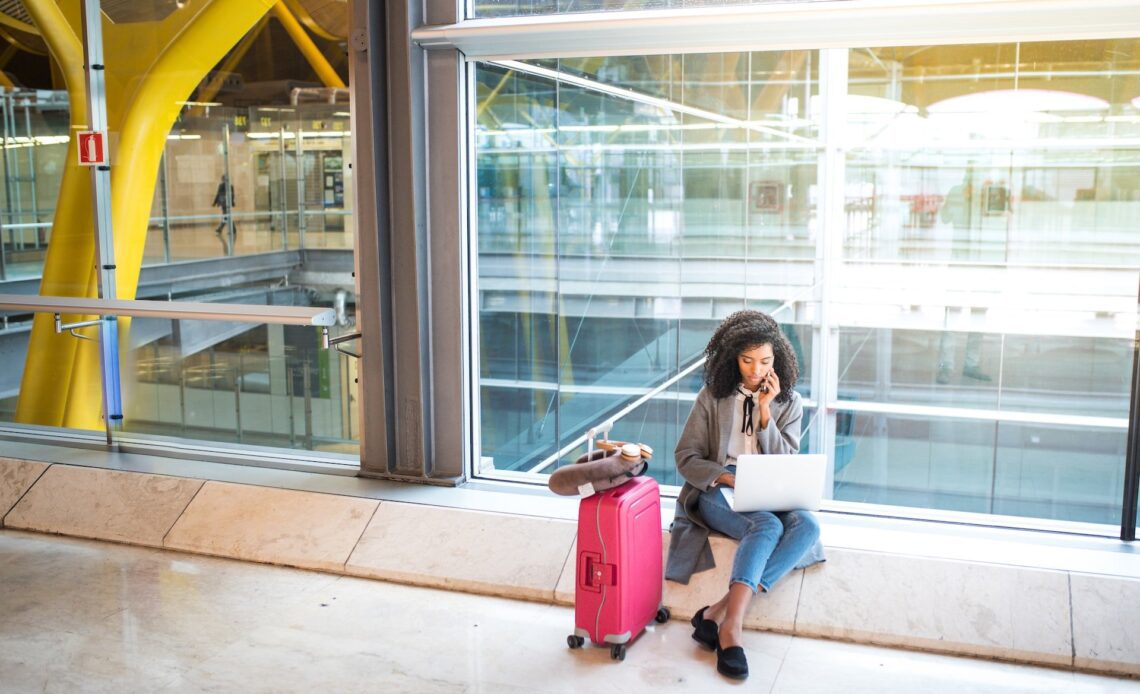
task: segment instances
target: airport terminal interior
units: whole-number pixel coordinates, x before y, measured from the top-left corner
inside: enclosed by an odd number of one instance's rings
[[[683,482],[672,453],[702,385],[709,337],[727,315],[748,307],[775,317],[797,360],[801,453],[822,453],[828,462],[820,524],[827,562],[792,574],[750,606],[744,635],[753,671],[743,688],[774,692],[1140,692],[1140,547],[1134,541],[1140,494],[1140,11],[1132,1],[878,0],[424,0],[13,0],[0,7],[0,567],[0,691],[534,691],[711,689],[734,686],[690,637],[689,617],[725,590],[734,544],[715,536],[716,569],[663,588],[673,618],[635,639],[620,663],[604,647],[566,648],[574,623],[577,498],[553,495],[546,482],[605,437],[652,447],[647,473],[660,484],[664,546]]]

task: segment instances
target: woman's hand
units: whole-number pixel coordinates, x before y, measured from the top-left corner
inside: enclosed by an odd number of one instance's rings
[[[727,486],[731,488],[735,488],[735,474],[728,472],[724,472],[716,479],[717,485]]]
[[[759,395],[759,404],[763,406],[769,405],[780,394],[781,390],[779,378],[775,370],[771,369],[761,383]]]

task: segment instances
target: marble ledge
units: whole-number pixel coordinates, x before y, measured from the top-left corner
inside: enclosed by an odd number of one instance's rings
[[[156,547],[161,547],[163,538],[203,485],[203,481],[158,475],[52,464],[35,482],[3,520],[6,527]]]
[[[1065,572],[1026,569],[850,551],[831,550],[823,568],[806,571],[795,629],[796,634],[1057,665],[1070,666],[1072,662],[1068,577]]]
[[[1074,657],[1074,664],[1077,668],[1117,674],[1124,673],[1140,677],[1140,633],[1136,630],[1140,620],[1140,581],[1086,574],[1072,573],[1070,577],[1071,584]]]
[[[559,576],[576,533],[576,525],[565,521],[387,502],[380,506],[345,567],[345,572],[351,575],[534,601],[552,602]],[[430,552],[425,552],[420,541],[413,539],[424,535],[434,538]]]
[[[208,481],[167,536],[164,544],[165,548],[250,561],[341,573],[358,540],[381,503],[375,500]]]
[[[3,519],[7,514],[50,466],[46,463],[27,461],[12,458],[0,457],[0,527],[3,527]]]

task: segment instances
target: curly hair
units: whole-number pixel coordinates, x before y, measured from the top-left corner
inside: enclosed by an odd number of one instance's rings
[[[791,397],[799,375],[798,363],[791,344],[775,320],[767,314],[753,310],[740,310],[726,317],[713,334],[705,349],[704,382],[713,396],[718,399],[729,396],[735,391],[742,379],[736,358],[743,352],[768,344],[772,346],[774,357],[774,369],[778,377],[781,391],[776,398],[777,402],[786,403]]]

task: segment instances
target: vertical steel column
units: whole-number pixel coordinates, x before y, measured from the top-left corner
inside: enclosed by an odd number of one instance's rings
[[[430,372],[430,429],[431,444],[430,475],[437,478],[465,478],[472,468],[471,461],[480,459],[474,449],[472,415],[475,390],[471,380],[473,358],[478,351],[470,330],[472,319],[471,276],[468,204],[474,204],[466,195],[467,172],[474,181],[474,162],[469,161],[468,133],[474,129],[473,109],[465,99],[476,91],[467,82],[468,69],[458,51],[432,51],[427,54],[426,71],[428,88],[426,177],[427,229],[430,290],[420,300],[429,304],[428,345],[422,367]]]
[[[813,387],[821,416],[817,420],[824,426],[816,427],[813,449],[823,453],[834,463],[828,468],[826,485],[829,497],[833,488],[836,426],[836,413],[831,405],[836,398],[838,375],[838,333],[832,317],[831,303],[835,294],[833,286],[837,280],[845,226],[844,202],[846,102],[848,62],[848,49],[824,49],[820,52],[820,81],[822,157],[819,168],[819,236],[816,243],[815,274],[816,286],[815,297],[818,302],[818,330],[814,335]]]
[[[285,137],[285,127],[283,124],[279,126],[279,180],[278,187],[281,209],[282,241],[282,250],[288,250],[288,220],[287,197],[287,175]]]
[[[169,190],[166,152],[164,151],[160,161],[159,173],[160,181],[162,216],[163,241],[164,251],[164,262],[168,264],[171,262],[171,247],[169,209]]]
[[[40,248],[39,213],[36,185],[35,145],[30,116],[32,105],[31,98],[24,101],[25,130],[27,141],[28,182],[33,225],[32,230],[34,240],[33,245],[37,250]]]
[[[390,2],[383,5],[387,14],[386,57],[388,64],[388,151],[389,183],[392,199],[400,202],[389,209],[390,228],[392,329],[396,410],[391,414],[396,426],[397,455],[389,468],[389,475],[425,479],[433,477],[433,434],[428,251],[430,240],[426,176],[427,139],[425,126],[428,116],[425,91],[426,75],[423,49],[411,43],[410,31],[422,23],[422,7],[417,3]],[[451,81],[449,88],[455,91],[457,82]]]
[[[104,133],[104,147],[110,144],[106,141],[107,125],[105,81],[101,24],[102,16],[98,0],[82,0],[83,40],[88,102],[89,130]],[[110,165],[99,165],[92,168],[97,273],[100,298],[117,299],[113,230],[111,220]],[[103,388],[103,410],[107,444],[113,444],[113,432],[121,427],[122,415],[120,384],[118,338],[118,325],[115,315],[102,316],[103,323],[100,330],[101,364]]]
[[[236,233],[234,218],[234,206],[233,179],[231,174],[229,157],[230,149],[230,134],[229,123],[223,123],[223,132],[222,143],[224,184],[223,194],[227,203],[225,209],[226,234],[228,234],[227,255],[231,256],[235,255]]]
[[[301,118],[297,117],[297,126],[295,148],[298,212],[298,223],[299,237],[298,246],[301,250],[305,248],[305,233],[306,229],[305,208],[305,180],[304,151],[302,141],[302,125]]]
[[[15,92],[4,91],[2,101],[3,109],[2,114],[3,132],[3,166],[5,189],[5,196],[7,224],[17,224],[14,214],[15,195],[13,189],[13,176],[11,158],[15,151],[12,130],[10,126],[11,115],[14,109]],[[10,236],[15,247],[14,235],[10,230]]]
[[[302,363],[303,367],[302,376],[303,398],[304,448],[309,451],[313,451],[313,419],[311,389],[311,361],[307,355]]]
[[[244,384],[244,351],[238,351],[238,367],[235,379],[235,425],[238,443],[241,443],[243,436],[243,431],[241,413],[241,394]]]
[[[6,90],[0,90],[0,106],[2,106],[3,140],[3,167],[5,198],[5,207],[4,214],[0,216],[0,280],[7,280],[7,274],[6,267],[7,263],[6,252],[4,244],[4,229],[14,224],[12,212],[12,186],[9,157],[12,150],[8,125],[8,115],[12,107],[14,92]],[[14,229],[8,228],[8,235],[14,246]]]
[[[360,443],[361,475],[385,476],[395,456],[395,403],[391,288],[392,282],[392,256],[390,250],[390,226],[387,23],[384,5],[368,0],[352,0],[349,32],[350,120],[353,137],[354,215],[354,271],[362,354],[358,368],[359,380]]]

